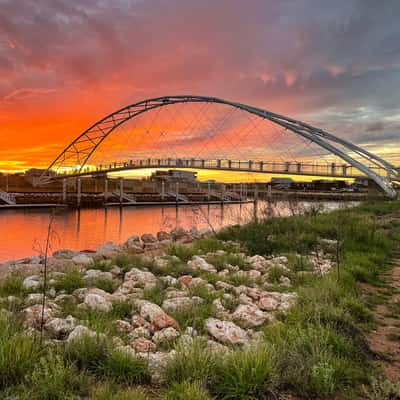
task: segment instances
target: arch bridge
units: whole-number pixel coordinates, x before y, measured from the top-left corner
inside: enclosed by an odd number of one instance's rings
[[[384,192],[389,198],[394,198],[398,195],[392,182],[400,180],[400,172],[394,165],[378,156],[346,140],[304,122],[259,108],[244,104],[213,97],[186,95],[166,96],[144,100],[124,107],[108,115],[95,123],[74,139],[54,160],[40,178],[39,183],[45,183],[50,180],[73,176],[80,176],[144,168],[165,167],[240,171],[340,177],[351,177],[364,176],[374,181]],[[105,141],[117,132],[119,128],[128,122],[136,119],[145,114],[176,105],[195,104],[222,105],[234,110],[239,110],[262,120],[266,120],[283,129],[287,136],[290,132],[302,140],[315,145],[325,152],[338,158],[342,164],[332,163],[317,164],[298,161],[275,162],[252,160],[251,153],[246,161],[230,159],[203,157],[199,158],[182,156],[182,157],[155,158],[151,157],[137,160],[126,160],[117,162],[92,165],[91,161],[96,152],[102,147]],[[130,135],[135,135],[135,131],[131,131]]]

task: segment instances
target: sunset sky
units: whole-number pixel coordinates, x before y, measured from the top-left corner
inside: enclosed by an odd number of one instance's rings
[[[264,108],[309,122],[368,148],[400,165],[400,0],[78,0],[0,0],[0,170],[19,170],[34,166],[45,167],[66,144],[92,123],[110,112],[123,106],[149,97],[178,94],[197,94],[220,97]]]

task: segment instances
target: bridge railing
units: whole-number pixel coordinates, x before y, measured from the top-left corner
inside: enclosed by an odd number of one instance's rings
[[[210,160],[190,158],[175,158],[155,159],[149,158],[140,160],[131,160],[120,162],[116,162],[94,166],[88,166],[81,169],[72,169],[58,174],[58,176],[98,173],[102,173],[125,170],[143,168],[184,168],[223,170],[276,173],[290,174],[343,177],[361,175],[365,175],[350,165],[331,163],[324,163],[322,164],[290,161],[283,162],[271,161],[266,161],[218,159]],[[383,169],[375,168],[377,174],[383,173]]]

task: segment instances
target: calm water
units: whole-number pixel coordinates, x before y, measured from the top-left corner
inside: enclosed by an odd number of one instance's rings
[[[178,208],[174,206],[166,207],[129,207],[123,208],[68,210],[57,211],[53,218],[52,251],[62,248],[67,248],[76,250],[95,249],[104,242],[111,241],[118,243],[124,242],[131,234],[155,233],[161,230],[169,230],[178,226],[187,229],[195,226],[199,228],[213,226],[214,230],[226,225],[247,222],[254,216],[254,204],[249,204],[238,205],[182,206]],[[44,247],[50,217],[49,210],[0,210],[0,262],[7,260],[26,257],[38,254],[39,249]],[[287,203],[279,202],[274,204],[272,212],[276,215],[286,215],[292,212]],[[324,203],[325,209],[337,208],[337,203]],[[265,204],[259,203],[258,215],[265,213]],[[302,205],[308,207],[307,202]]]

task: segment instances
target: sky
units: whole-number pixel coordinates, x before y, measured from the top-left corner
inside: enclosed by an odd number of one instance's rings
[[[374,151],[400,166],[400,0],[88,0],[0,0],[0,170],[20,170],[32,167],[45,167],[70,141],[91,124],[110,112],[133,102],[156,96],[179,94],[193,94],[215,96],[256,106],[306,121]]]

